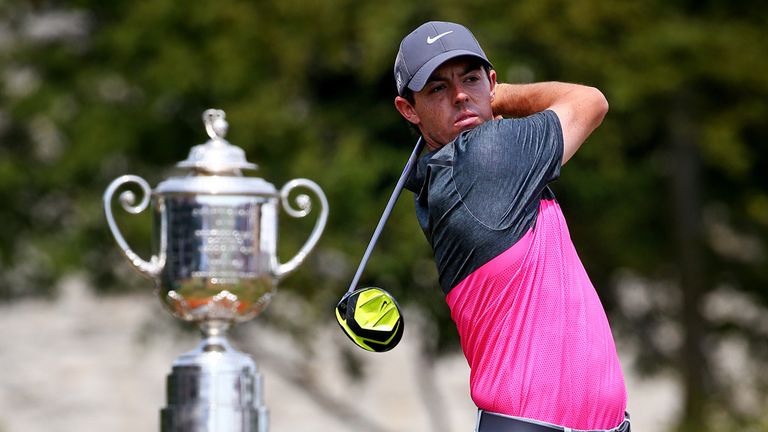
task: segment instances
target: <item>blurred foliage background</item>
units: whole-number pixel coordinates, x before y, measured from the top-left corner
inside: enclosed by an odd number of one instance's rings
[[[172,167],[206,138],[200,115],[208,107],[224,108],[231,128],[227,138],[261,166],[257,174],[279,187],[294,177],[312,178],[326,191],[332,208],[328,227],[309,263],[281,283],[281,289],[306,300],[298,319],[266,313],[263,319],[301,341],[311,339],[313,324],[333,320],[332,309],[349,282],[416,137],[394,110],[393,62],[401,37],[424,21],[432,19],[459,21],[474,31],[504,82],[527,82],[551,80],[585,83],[602,89],[612,106],[604,123],[566,167],[554,189],[565,210],[574,240],[607,308],[619,345],[635,347],[643,374],[674,370],[683,385],[685,398],[678,426],[679,431],[766,430],[765,405],[768,385],[768,339],[766,242],[768,221],[768,3],[759,1],[683,0],[616,2],[596,0],[442,1],[261,0],[257,1],[180,2],[169,0],[3,1],[0,5],[0,297],[6,303],[30,296],[55,296],[56,281],[71,272],[84,270],[104,296],[147,287],[147,282],[129,271],[106,227],[100,196],[111,180],[124,173],[140,174],[153,185],[179,171]],[[456,348],[457,338],[437,283],[430,251],[413,216],[410,193],[397,206],[363,278],[364,284],[383,286],[431,322],[423,354],[430,358]],[[307,237],[313,220],[293,220],[281,214],[280,257],[286,261]],[[152,226],[147,214],[119,218],[125,236],[139,254],[148,257]],[[750,368],[728,369],[727,347],[737,345],[746,351]]]

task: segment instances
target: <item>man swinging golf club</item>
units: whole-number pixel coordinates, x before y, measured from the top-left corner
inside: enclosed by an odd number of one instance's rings
[[[599,298],[573,246],[561,209],[548,184],[558,178],[561,168],[602,121],[609,107],[601,91],[582,85],[552,82],[518,85],[498,83],[495,71],[472,33],[460,24],[428,21],[406,36],[401,42],[394,69],[398,95],[394,100],[397,111],[417,128],[430,151],[419,159],[404,186],[415,193],[416,215],[434,253],[440,284],[457,327],[463,351],[471,369],[471,395],[479,410],[477,428],[478,432],[599,430],[629,432],[625,385],[609,324]]]

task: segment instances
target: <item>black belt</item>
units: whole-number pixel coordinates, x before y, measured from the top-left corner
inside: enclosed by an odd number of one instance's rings
[[[572,429],[533,420],[518,418],[486,411],[480,410],[478,415],[477,432],[572,432],[580,432],[580,431]],[[629,415],[627,414],[624,421],[617,427],[607,432],[630,432],[630,428]]]

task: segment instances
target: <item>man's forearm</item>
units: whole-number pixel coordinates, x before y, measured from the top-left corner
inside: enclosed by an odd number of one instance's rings
[[[581,97],[579,93],[592,88],[580,85],[560,82],[541,82],[528,84],[514,84],[500,83],[496,85],[492,106],[494,115],[506,117],[523,117],[543,111],[558,103]]]

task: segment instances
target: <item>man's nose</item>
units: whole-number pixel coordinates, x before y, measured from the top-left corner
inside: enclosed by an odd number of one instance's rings
[[[468,101],[469,97],[467,93],[461,84],[456,84],[454,90],[454,104],[460,104],[464,103]]]

